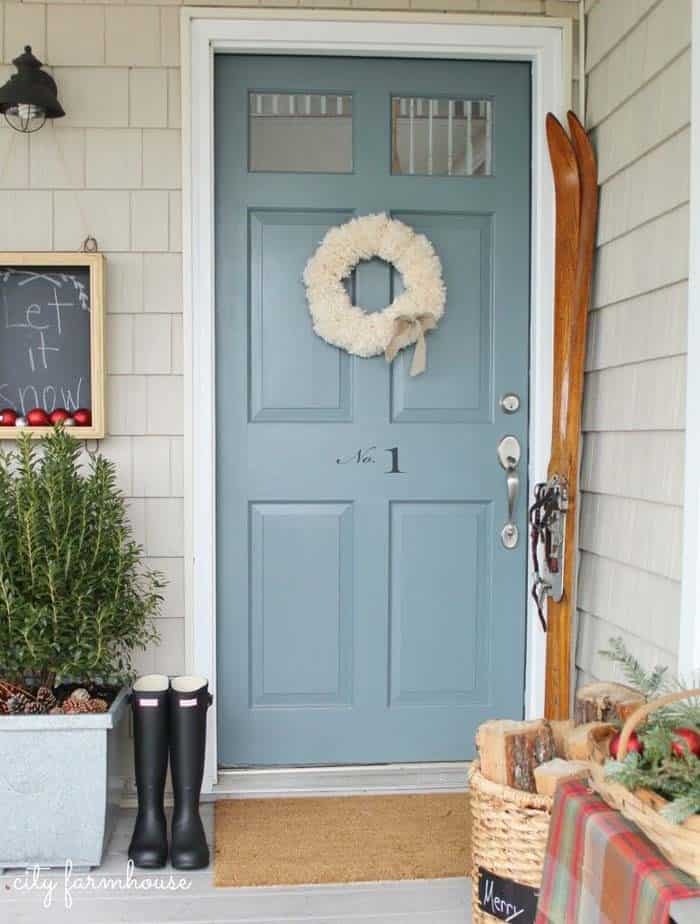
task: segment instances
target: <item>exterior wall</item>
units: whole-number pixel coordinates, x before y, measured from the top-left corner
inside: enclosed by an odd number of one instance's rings
[[[185,669],[183,565],[183,370],[181,270],[179,0],[129,3],[110,0],[103,3],[0,2],[1,82],[15,70],[8,64],[28,42],[54,73],[68,117],[30,137],[18,135],[1,123],[0,141],[0,250],[77,250],[87,234],[94,234],[108,259],[107,388],[108,435],[100,448],[118,463],[121,485],[129,501],[136,538],[143,543],[151,564],[165,572],[170,581],[160,621],[161,645],[137,658],[138,670],[177,673]],[[576,16],[577,4],[560,0],[329,0],[320,6],[387,10],[458,11]],[[316,6],[305,0],[266,0],[257,6]]]
[[[578,667],[580,679],[612,676],[611,668],[598,654],[612,635],[619,635],[644,664],[668,663],[675,668],[678,650],[683,486],[684,411],[688,254],[690,43],[690,0],[587,0],[587,121],[598,151],[602,189],[596,275],[590,321],[585,404],[580,547]]]
[[[597,274],[591,315],[584,431],[578,667],[582,678],[611,673],[596,652],[619,633],[644,662],[675,661],[678,642],[687,290],[690,0],[588,0],[588,119],[599,152],[602,192]],[[138,540],[144,543],[150,561],[171,579],[160,623],[162,644],[138,658],[138,670],[184,670],[182,394],[182,337],[180,263],[180,133],[179,10],[176,2],[36,3],[0,3],[0,81],[12,72],[9,62],[27,42],[53,70],[68,117],[28,139],[0,126],[0,249],[77,249],[88,232],[95,234],[108,259],[108,435],[100,447],[117,462]],[[329,0],[324,4],[295,0],[271,0],[258,5],[516,13],[576,16],[577,4],[555,0]]]

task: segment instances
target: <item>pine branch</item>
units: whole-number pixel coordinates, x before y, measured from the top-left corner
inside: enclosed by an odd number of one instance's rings
[[[680,824],[693,815],[700,812],[700,791],[679,797],[671,802],[665,807],[661,811],[662,816],[672,823]]]
[[[659,694],[665,688],[667,667],[658,665],[650,671],[646,671],[639,662],[626,648],[622,638],[618,637],[609,639],[610,649],[598,652],[603,656],[620,666],[628,684],[636,689],[648,699]]]

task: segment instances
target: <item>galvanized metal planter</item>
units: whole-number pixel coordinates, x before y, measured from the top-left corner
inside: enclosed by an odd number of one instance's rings
[[[0,724],[0,869],[32,866],[63,867],[69,859],[75,867],[92,867],[100,864],[104,847],[111,832],[123,788],[119,758],[119,727],[125,716],[128,691],[124,687],[105,714],[69,715],[1,716]]]

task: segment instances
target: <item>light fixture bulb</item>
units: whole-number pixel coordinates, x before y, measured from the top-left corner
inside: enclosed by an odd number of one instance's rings
[[[12,128],[23,133],[28,133],[35,132],[43,126],[46,120],[46,111],[41,107],[31,103],[19,103],[8,108],[5,113],[5,118]]]

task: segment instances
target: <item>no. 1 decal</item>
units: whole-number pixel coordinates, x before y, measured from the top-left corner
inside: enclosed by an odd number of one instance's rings
[[[370,464],[377,464],[376,453],[378,451],[376,446],[371,446],[366,448],[360,448],[348,456],[336,458],[336,464],[340,465],[351,464],[361,465]],[[392,447],[380,451],[390,453],[391,457],[390,468],[384,471],[387,474],[399,474],[403,473],[399,465],[399,447]]]

